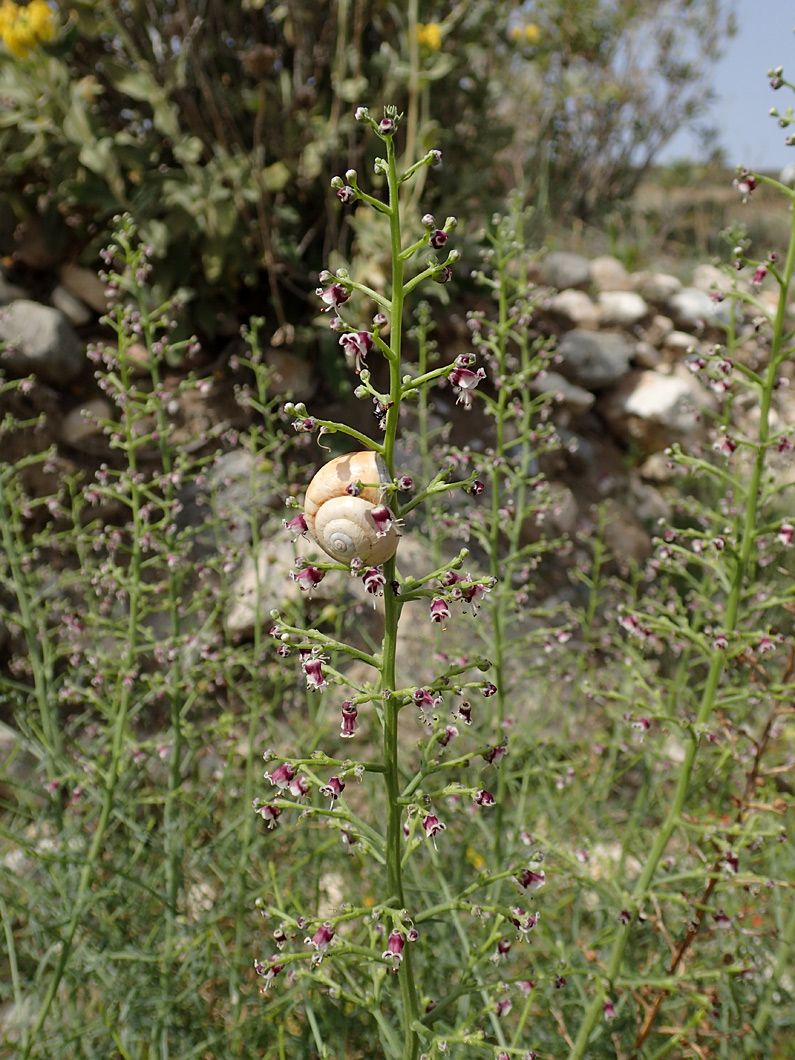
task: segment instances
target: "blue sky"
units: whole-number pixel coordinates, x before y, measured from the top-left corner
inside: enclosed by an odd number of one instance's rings
[[[779,128],[776,119],[769,115],[770,108],[776,106],[783,112],[789,106],[795,107],[795,93],[785,87],[777,91],[770,90],[767,69],[782,65],[785,77],[795,84],[795,0],[736,0],[738,33],[729,43],[726,54],[716,68],[714,88],[717,99],[712,117],[720,129],[719,143],[725,148],[727,165],[745,164],[750,168],[778,169],[795,161],[795,147],[786,147],[784,138],[795,131],[795,126],[785,130]],[[663,160],[689,157],[699,161],[702,155],[697,139],[684,133],[678,135],[665,150]]]

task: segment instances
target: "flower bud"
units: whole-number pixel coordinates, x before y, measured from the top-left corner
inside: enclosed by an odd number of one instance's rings
[[[365,122],[369,121],[371,117],[369,110],[365,107],[361,106],[356,109],[355,114],[355,120],[359,122]]]
[[[337,175],[331,178],[330,184],[332,189],[339,190],[344,186],[344,182],[340,176]]]

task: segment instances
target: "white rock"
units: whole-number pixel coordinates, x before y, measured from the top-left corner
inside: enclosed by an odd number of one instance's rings
[[[707,263],[702,263],[694,269],[692,281],[692,286],[708,294],[717,289],[723,291],[730,285],[730,279],[722,270],[715,266]]]
[[[628,375],[615,390],[606,395],[600,404],[601,411],[612,430],[624,443],[633,443],[647,453],[663,450],[676,441],[685,442],[702,437],[705,429],[701,409],[714,407],[714,398],[683,366],[677,365],[670,376],[653,371],[634,372]]]
[[[53,290],[50,297],[51,304],[65,316],[73,326],[80,326],[89,322],[92,318],[91,311],[82,300],[62,285],[58,285]]]
[[[598,301],[602,311],[602,325],[607,326],[631,327],[640,322],[649,312],[648,303],[638,294],[632,291],[611,290],[599,292]]]
[[[634,287],[634,280],[618,259],[610,255],[604,255],[591,260],[591,273],[592,281],[599,291],[631,291]]]
[[[571,288],[559,292],[548,299],[543,307],[566,324],[586,330],[594,330],[598,327],[600,318],[600,307],[583,291]]]
[[[673,330],[668,333],[663,340],[662,345],[663,349],[679,357],[684,357],[691,350],[697,351],[700,347],[697,339],[692,335],[684,331]]]

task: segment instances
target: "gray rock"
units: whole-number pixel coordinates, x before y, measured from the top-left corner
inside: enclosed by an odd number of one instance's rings
[[[85,363],[84,354],[79,340],[65,316],[59,310],[25,299],[19,299],[0,310],[0,341],[8,344],[0,359],[0,364],[19,374],[33,373],[42,381],[57,388],[66,385],[83,371]]]
[[[96,313],[103,314],[108,311],[108,300],[106,294],[106,285],[93,270],[74,264],[68,264],[63,266],[60,272],[61,285],[93,309]]]
[[[589,286],[591,282],[591,269],[590,262],[583,256],[568,252],[556,251],[547,255],[539,265],[543,283],[561,290],[567,288],[581,288]]]
[[[628,341],[620,334],[575,330],[564,335],[560,341],[557,351],[562,360],[558,367],[561,374],[571,382],[586,389],[597,391],[613,385],[628,371],[632,355],[632,348]]]
[[[249,635],[254,631],[257,615],[266,631],[270,626],[269,611],[299,597],[300,591],[297,583],[289,578],[289,573],[295,570],[296,549],[285,532],[283,540],[262,541],[255,561],[248,553],[239,573],[232,584],[230,592],[230,604],[225,621],[227,629],[231,634],[239,636]],[[317,596],[324,583],[322,581],[312,595]]]
[[[563,376],[556,372],[547,371],[540,374],[530,382],[529,391],[534,396],[544,393],[555,393],[557,404],[563,407],[575,415],[579,415],[589,410],[595,404],[595,397],[590,391],[570,382]]]
[[[657,368],[661,360],[660,354],[654,345],[646,341],[640,341],[636,343],[634,350],[633,362],[638,367],[652,369]]]
[[[88,439],[94,439],[103,433],[98,420],[113,419],[113,410],[111,404],[106,399],[99,397],[88,400],[71,410],[64,417],[60,426],[61,441],[80,450]]]
[[[598,298],[602,313],[602,325],[609,326],[633,327],[649,314],[649,307],[645,300],[637,293],[629,291],[601,291]]]
[[[269,390],[275,394],[290,395],[294,401],[308,401],[314,394],[317,387],[317,376],[308,362],[287,351],[270,348],[265,355],[266,363],[272,372]]]
[[[675,293],[681,289],[682,283],[674,276],[662,273],[637,273],[634,278],[636,290],[649,302],[657,306],[665,305]]]

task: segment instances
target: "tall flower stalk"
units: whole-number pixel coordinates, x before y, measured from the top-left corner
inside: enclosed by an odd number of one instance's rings
[[[370,568],[355,556],[349,564],[299,560],[298,583],[309,591],[332,569],[361,575],[368,592],[383,592],[383,634],[379,650],[371,653],[315,629],[303,630],[287,623],[275,612],[272,632],[283,655],[298,652],[310,689],[324,690],[336,684],[351,689],[343,707],[342,736],[353,736],[358,712],[369,704],[377,716],[381,731],[380,758],[355,763],[316,753],[309,759],[281,758],[282,765],[265,775],[278,790],[276,799],[255,800],[255,808],[271,826],[285,809],[301,807],[306,816],[318,815],[343,832],[344,842],[360,842],[383,867],[387,885],[369,916],[378,922],[378,930],[366,929],[371,948],[340,939],[339,920],[350,924],[353,916],[329,917],[305,938],[316,950],[309,975],[329,953],[337,963],[349,957],[376,963],[396,974],[400,997],[400,1036],[388,1032],[370,996],[362,999],[378,1019],[385,1055],[415,1060],[433,1021],[421,1007],[421,992],[411,952],[424,911],[414,908],[405,886],[411,854],[445,830],[431,801],[448,793],[465,794],[466,785],[439,785],[437,774],[444,768],[459,770],[466,760],[454,757],[442,764],[435,753],[452,738],[440,715],[445,693],[465,697],[472,688],[489,697],[498,689],[477,675],[490,667],[484,659],[452,660],[428,687],[405,684],[397,667],[398,633],[402,613],[409,602],[429,601],[428,628],[450,613],[451,603],[468,603],[490,590],[493,579],[480,581],[459,573],[466,551],[426,575],[414,578],[400,573],[400,551],[378,567]],[[451,217],[439,228],[431,216],[422,217],[423,234],[406,245],[401,215],[400,188],[423,168],[439,164],[441,155],[433,150],[404,172],[398,172],[394,139],[401,117],[389,107],[378,123],[362,108],[356,115],[382,139],[387,155],[376,160],[376,172],[384,177],[385,202],[361,190],[354,170],[333,182],[343,203],[366,203],[387,221],[392,268],[388,295],[353,280],[343,271],[322,274],[319,295],[333,313],[332,326],[359,377],[356,397],[373,400],[382,438],[373,439],[346,424],[311,417],[304,405],[286,405],[297,431],[344,434],[383,460],[387,479],[380,485],[392,519],[407,532],[410,515],[422,502],[439,493],[471,485],[474,476],[455,483],[446,467],[423,484],[414,484],[397,465],[396,449],[403,407],[427,387],[446,379],[466,409],[472,404],[472,393],[486,372],[474,368],[475,354],[463,354],[451,363],[411,374],[403,360],[402,336],[407,296],[425,280],[448,281],[457,252],[442,253],[457,222]],[[345,777],[381,776],[384,813],[381,825],[368,822],[344,802]],[[401,748],[401,713],[408,707],[418,708],[429,736],[419,769],[412,768]],[[372,332],[364,332],[346,321],[350,296],[367,296],[377,307]],[[268,984],[286,967],[306,975],[306,952],[286,954],[256,965]],[[337,657],[346,657],[373,668],[372,682],[353,681],[336,664]],[[387,387],[379,391],[366,357],[380,353],[388,371]],[[282,934],[305,923],[282,909],[269,910],[283,918]],[[325,803],[306,806],[291,795],[304,795],[315,786]],[[336,773],[325,785],[317,772],[325,764]],[[354,496],[373,483],[352,482],[348,492]],[[493,798],[476,786],[468,790],[483,801]],[[468,989],[481,991],[482,977],[479,971]],[[454,896],[440,908],[456,909],[461,896]],[[409,276],[408,264],[431,251]],[[381,953],[375,941],[380,933],[387,942]]]

